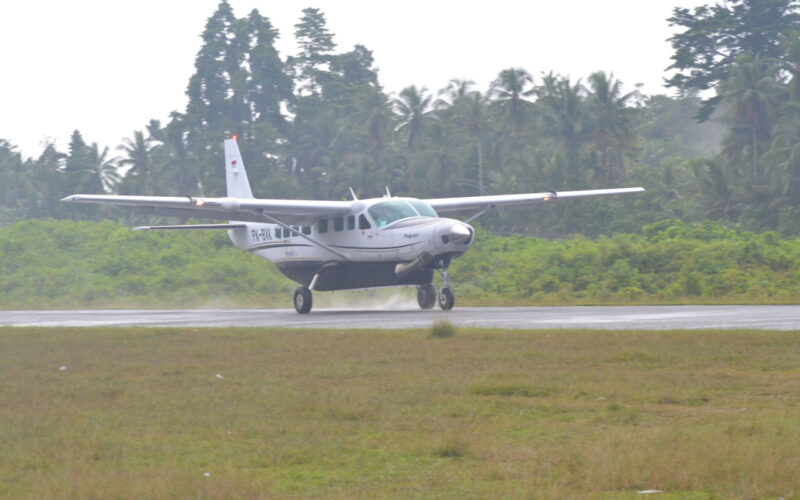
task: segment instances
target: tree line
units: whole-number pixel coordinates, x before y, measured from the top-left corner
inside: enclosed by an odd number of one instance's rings
[[[260,197],[335,199],[347,198],[350,186],[362,197],[380,195],[388,185],[395,194],[429,197],[643,185],[648,189],[642,196],[570,202],[527,213],[504,213],[487,218],[484,225],[498,232],[532,232],[545,236],[639,231],[644,223],[677,218],[687,221],[714,219],[752,229],[774,229],[788,235],[800,234],[800,126],[798,2],[790,0],[735,0],[691,10],[676,8],[668,21],[679,29],[670,41],[674,51],[669,83],[677,95],[644,95],[603,70],[576,80],[552,72],[535,75],[520,67],[501,70],[488,89],[477,89],[473,82],[453,79],[445,88],[434,90],[412,85],[392,95],[382,89],[371,51],[362,45],[340,52],[320,10],[308,7],[294,29],[300,52],[284,57],[274,47],[280,34],[257,8],[242,18],[223,0],[207,22],[188,86],[186,110],[173,112],[166,124],[154,119],[113,149],[88,142],[76,129],[65,152],[48,143],[38,158],[23,159],[9,140],[0,140],[0,223],[35,217],[86,219],[124,217],[112,208],[61,207],[59,198],[76,192],[160,195],[224,195],[222,139],[237,134],[255,194]]]

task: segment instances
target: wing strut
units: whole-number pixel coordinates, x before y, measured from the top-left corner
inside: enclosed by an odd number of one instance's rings
[[[493,204],[477,213],[471,217],[465,220],[464,222],[468,223],[474,220],[490,211],[496,207],[497,206]]]

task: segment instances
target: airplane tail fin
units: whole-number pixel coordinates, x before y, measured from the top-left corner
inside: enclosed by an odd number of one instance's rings
[[[253,198],[249,182],[235,136],[234,138],[225,140],[224,143],[226,170],[227,196],[238,198]]]

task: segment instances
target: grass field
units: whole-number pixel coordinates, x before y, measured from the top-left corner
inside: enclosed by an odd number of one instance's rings
[[[791,498],[800,496],[800,332],[723,331],[698,332],[526,331],[456,330],[454,336],[432,336],[430,331],[318,331],[243,329],[28,329],[0,328],[0,498],[411,498]],[[663,494],[641,495],[638,490],[663,490]]]

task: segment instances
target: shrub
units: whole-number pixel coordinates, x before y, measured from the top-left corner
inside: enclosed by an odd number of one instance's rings
[[[441,320],[434,322],[431,328],[430,336],[437,338],[448,338],[454,336],[456,330],[454,325],[447,320]]]

